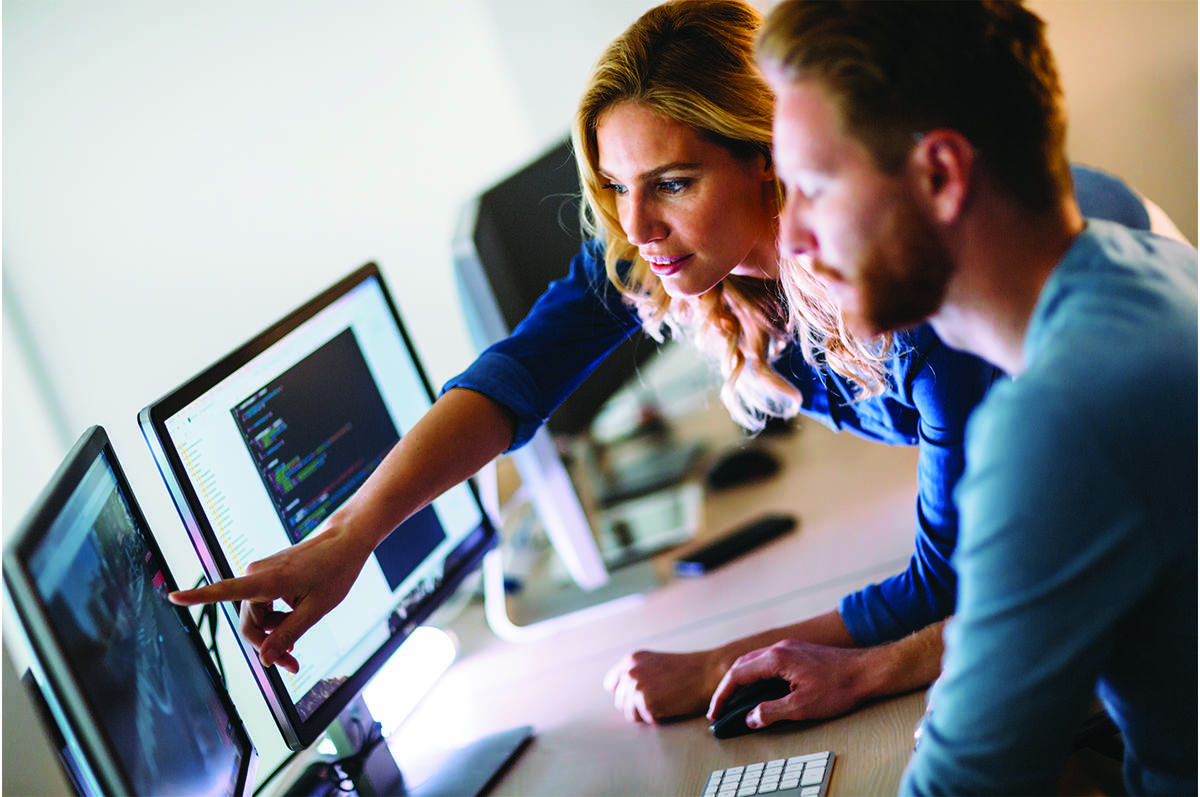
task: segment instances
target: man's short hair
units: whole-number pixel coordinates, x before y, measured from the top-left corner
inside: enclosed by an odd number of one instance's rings
[[[757,41],[759,61],[767,72],[789,81],[816,79],[831,94],[850,133],[870,150],[880,168],[892,173],[900,169],[918,134],[937,128],[953,129],[965,136],[977,150],[981,164],[998,187],[1032,210],[1044,210],[1071,189],[1070,173],[1065,154],[1066,117],[1055,63],[1044,34],[1045,22],[1018,2],[983,0],[932,2],[925,0],[783,0],[768,16]]]

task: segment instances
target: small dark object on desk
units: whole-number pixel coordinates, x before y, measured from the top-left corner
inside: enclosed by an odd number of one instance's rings
[[[756,448],[737,450],[723,455],[707,472],[707,484],[714,489],[721,489],[762,480],[775,474],[780,468],[779,460],[768,451]]]
[[[746,725],[745,718],[752,709],[763,702],[781,699],[791,693],[791,684],[784,678],[769,678],[744,685],[736,689],[725,702],[719,715],[710,725],[710,729],[715,737],[719,739],[731,738],[756,731]]]
[[[332,761],[318,760],[309,764],[301,773],[287,788],[285,792],[285,797],[326,797],[340,792],[338,785],[343,779],[342,774],[336,771]]]
[[[799,520],[792,514],[770,514],[759,518],[689,553],[681,555],[675,562],[674,569],[678,576],[699,576],[793,529]]]

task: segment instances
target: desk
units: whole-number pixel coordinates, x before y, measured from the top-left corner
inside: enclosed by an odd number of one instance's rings
[[[654,728],[631,725],[613,709],[611,697],[601,686],[602,675],[624,654],[635,649],[691,651],[827,611],[846,593],[902,569],[912,551],[916,451],[885,447],[806,422],[798,435],[763,441],[781,454],[787,464],[775,480],[715,494],[706,501],[706,529],[713,534],[768,510],[793,511],[802,517],[801,528],[699,579],[670,580],[636,606],[531,642],[503,642],[488,632],[480,606],[469,606],[450,627],[460,640],[459,659],[393,735],[390,743],[398,759],[436,744],[452,746],[516,725],[532,724],[536,736],[492,792],[498,795],[698,794],[711,769],[827,749],[839,755],[830,789],[833,795],[894,793],[912,745],[912,732],[925,707],[921,691],[872,705],[846,717],[717,741],[699,717]]]

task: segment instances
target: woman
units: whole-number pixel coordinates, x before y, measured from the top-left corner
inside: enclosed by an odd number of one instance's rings
[[[917,547],[908,571],[844,598],[836,609],[793,625],[692,654],[634,653],[612,669],[606,682],[630,720],[649,722],[702,711],[724,672],[739,654],[785,639],[807,651],[817,677],[796,702],[807,717],[843,713],[869,698],[925,686],[937,676],[941,645],[937,624],[954,610],[954,573],[948,562],[958,528],[950,493],[962,470],[962,433],[966,418],[999,374],[990,365],[947,349],[926,326],[892,339],[862,341],[845,329],[837,306],[796,267],[782,284],[776,237],[781,195],[770,160],[772,96],[754,68],[753,45],[761,15],[741,0],[678,0],[651,9],[608,47],[592,74],[572,131],[584,195],[584,224],[594,238],[508,339],[495,345],[448,385],[429,413],[403,438],[362,488],[328,521],[324,532],[250,567],[246,577],[171,596],[178,603],[244,599],[242,627],[265,663],[296,669],[293,641],[342,599],[375,545],[411,514],[506,450],[521,445],[598,360],[639,324],[654,335],[689,339],[718,362],[724,377],[722,399],[735,419],[753,431],[769,417],[803,413],[883,442],[920,446]],[[1085,214],[1102,199],[1106,217],[1147,227],[1146,209],[1120,181],[1082,169],[1076,175]],[[289,614],[269,609],[276,597],[293,607]]]

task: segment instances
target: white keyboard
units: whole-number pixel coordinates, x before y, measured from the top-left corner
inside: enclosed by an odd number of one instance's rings
[[[702,793],[702,797],[748,797],[752,795],[769,794],[773,797],[825,797],[832,772],[835,756],[831,751],[763,762],[717,770],[711,773]]]

